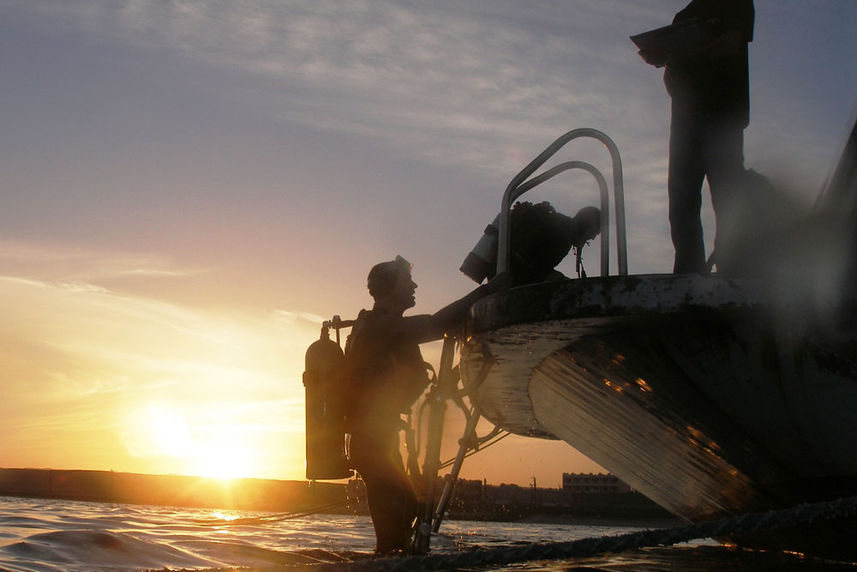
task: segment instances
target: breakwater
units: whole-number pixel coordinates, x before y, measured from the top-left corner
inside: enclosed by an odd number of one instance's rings
[[[248,478],[236,479],[222,479],[175,475],[156,475],[102,471],[11,468],[0,468],[0,495],[135,504],[251,510],[301,512],[323,506],[342,505],[341,511],[345,512],[345,486],[341,484],[300,481],[286,481]],[[334,506],[330,512],[338,512]]]
[[[0,496],[47,498],[114,503],[298,513],[322,509],[327,514],[368,514],[362,480],[353,479],[346,484],[339,483],[273,480],[252,478],[224,479],[177,475],[157,475],[103,471],[14,468],[0,468]],[[504,484],[491,486],[479,480],[459,480],[448,508],[447,518],[463,520],[565,522],[608,520],[621,521],[642,521],[673,518],[668,512],[636,492],[583,494],[561,489],[546,489]],[[444,478],[439,477],[436,489],[441,490]]]

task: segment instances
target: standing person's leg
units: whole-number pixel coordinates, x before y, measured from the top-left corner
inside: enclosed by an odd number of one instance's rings
[[[389,511],[394,522],[389,534],[392,546],[391,550],[407,550],[410,546],[410,540],[413,524],[418,515],[419,505],[411,480],[406,473],[398,445],[398,440],[396,440],[395,446],[389,453],[390,464],[397,470],[390,472],[387,482],[388,491],[387,496],[390,504]]]
[[[674,273],[702,272],[705,266],[705,252],[702,226],[700,217],[701,201],[701,189],[705,176],[699,128],[695,119],[688,114],[677,113],[674,109],[671,123],[669,153],[668,193],[669,199],[669,217],[672,241],[675,249]]]
[[[743,197],[737,195],[746,183],[746,171],[744,167],[743,142],[743,127],[739,127],[737,122],[721,118],[712,122],[706,128],[705,133],[704,160],[717,226],[715,242],[715,250],[719,250],[721,241],[733,235],[739,229],[733,228],[742,213],[740,212]],[[718,270],[723,270],[718,262]]]
[[[410,532],[410,525],[417,512],[417,500],[404,469],[398,449],[398,433],[395,430],[378,435],[362,433],[352,435],[351,454],[354,464],[366,486],[368,503],[376,536],[376,552],[383,553],[406,549]]]

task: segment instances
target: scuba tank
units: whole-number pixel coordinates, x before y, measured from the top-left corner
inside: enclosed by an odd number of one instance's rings
[[[499,225],[500,213],[495,218],[493,222],[486,227],[482,236],[472,250],[466,257],[459,270],[477,283],[481,283],[486,277],[491,278],[495,272],[498,242]]]
[[[306,427],[306,476],[307,480],[342,479],[352,477],[352,472],[348,466],[345,447],[345,417],[342,378],[344,363],[344,354],[338,343],[331,340],[329,334],[330,322],[324,322],[321,331],[320,339],[311,344],[306,352],[303,379],[305,391]],[[341,323],[336,315],[333,326],[338,328]]]

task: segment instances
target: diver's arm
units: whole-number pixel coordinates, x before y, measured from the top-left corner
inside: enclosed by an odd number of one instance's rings
[[[470,307],[480,299],[510,286],[513,278],[507,272],[494,278],[487,283],[478,287],[462,298],[453,302],[431,315],[420,315],[403,317],[401,323],[398,334],[418,343],[423,343],[440,339],[444,334],[459,325],[465,318]]]
[[[397,322],[396,326],[387,329],[391,338],[410,341],[419,344],[437,340],[442,338],[444,333],[452,329],[465,319],[467,311],[472,304],[487,294],[484,285],[477,288],[464,297],[448,305],[432,315],[426,314],[400,317],[395,318]]]
[[[480,299],[494,292],[487,283],[478,287],[462,298],[453,302],[437,311],[431,317],[432,324],[440,333],[440,337],[446,332],[456,327],[466,318],[467,312],[472,305]]]

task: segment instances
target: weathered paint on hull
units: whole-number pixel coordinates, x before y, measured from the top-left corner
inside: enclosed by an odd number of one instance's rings
[[[853,320],[821,334],[806,323],[794,323],[799,315],[787,307],[772,315],[758,284],[715,277],[656,275],[563,281],[518,288],[482,301],[472,309],[469,338],[462,349],[462,376],[483,416],[516,434],[548,438],[561,438],[675,514],[695,520],[850,493],[857,470],[857,420],[853,416],[857,400],[857,354],[854,350]],[[491,368],[481,383],[479,373],[487,362]],[[826,483],[845,483],[840,489]]]

